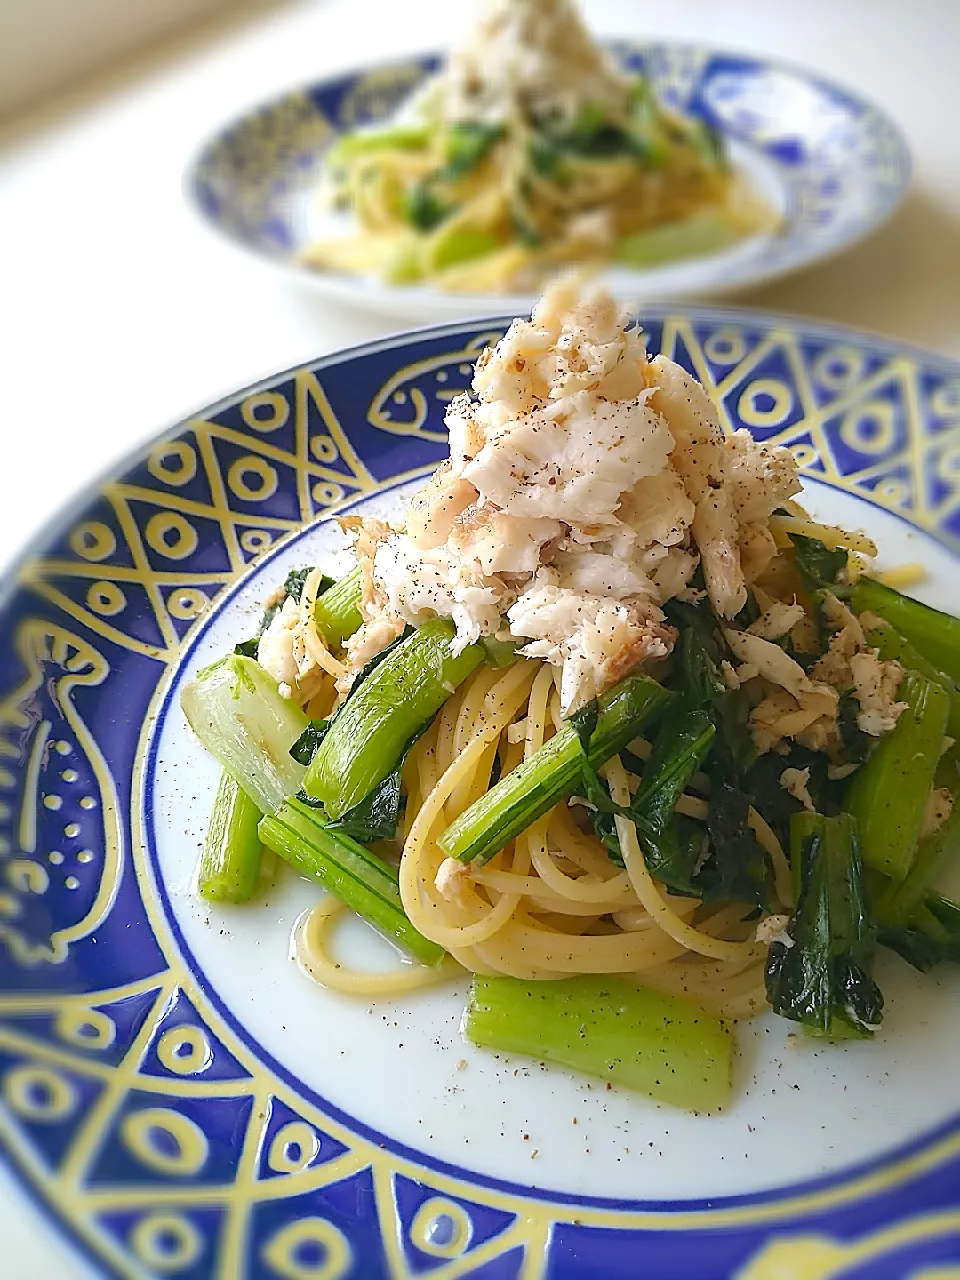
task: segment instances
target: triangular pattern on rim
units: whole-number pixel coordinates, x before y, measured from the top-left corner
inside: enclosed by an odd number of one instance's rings
[[[268,1100],[260,1142],[257,1169],[259,1178],[296,1177],[343,1154],[347,1149],[343,1144],[295,1111],[285,1102],[274,1096]]]
[[[152,1077],[206,1082],[250,1080],[250,1074],[206,1023],[187,994],[177,987],[170,995],[156,1022],[150,1042],[145,1051],[138,1068],[140,1074]]]

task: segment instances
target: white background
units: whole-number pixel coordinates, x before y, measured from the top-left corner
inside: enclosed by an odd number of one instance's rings
[[[0,470],[0,565],[7,563],[76,489],[158,430],[238,387],[281,368],[396,327],[373,316],[332,310],[213,237],[187,212],[181,193],[182,172],[197,144],[224,120],[276,91],[361,62],[448,43],[464,19],[466,5],[425,0],[330,0],[233,15],[0,127],[0,418],[5,464]],[[685,37],[785,57],[819,70],[872,97],[899,121],[916,155],[916,183],[906,207],[881,233],[837,261],[738,300],[865,326],[960,358],[960,78],[957,74],[960,6],[947,0],[803,0],[673,0],[660,7],[629,0],[584,0],[587,17],[597,30],[611,34]],[[27,1213],[4,1212],[4,1277],[80,1275],[57,1249],[48,1226]]]

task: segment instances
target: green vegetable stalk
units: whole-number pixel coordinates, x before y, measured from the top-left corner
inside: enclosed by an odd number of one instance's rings
[[[906,669],[915,671],[943,686],[949,697],[949,709],[946,731],[949,736],[960,742],[960,687],[953,679],[930,662],[891,625],[887,624],[867,632],[865,638],[867,644],[878,649],[880,657],[885,660],[896,660]]]
[[[928,898],[944,867],[960,853],[960,805],[955,788],[953,809],[941,825],[930,837],[920,841],[916,858],[910,872],[902,882],[880,881],[885,886],[874,894],[874,911],[880,923],[893,927],[905,926]]]
[[[941,685],[916,672],[906,672],[897,697],[907,704],[892,731],[880,740],[867,762],[854,774],[847,792],[845,807],[858,823],[863,859],[867,865],[899,882],[906,878],[913,864],[926,805],[940,757],[950,706],[949,695]]]
[[[464,811],[443,833],[438,843],[446,855],[465,861],[485,862],[574,789],[583,768],[582,748],[575,728],[568,724]],[[669,696],[659,684],[645,676],[630,676],[600,698],[598,719],[590,739],[589,762],[596,770],[635,737],[665,705]]]
[[[339,818],[373,791],[396,767],[408,743],[423,730],[451,694],[483,660],[484,652],[480,645],[470,645],[455,657],[450,648],[455,632],[453,624],[442,618],[428,621],[390,651],[349,698],[331,724],[310,765],[303,786],[309,796],[322,804],[330,818]]]
[[[261,847],[257,829],[262,813],[231,775],[223,772],[207,829],[197,874],[197,887],[201,896],[210,901],[238,904],[249,900],[257,889],[261,860]]]
[[[905,923],[893,925],[882,924],[878,933],[878,941],[898,954],[915,968],[924,973],[943,962],[960,963],[960,906],[938,894],[930,893]]]
[[[729,1026],[683,999],[638,987],[620,978],[585,976],[560,981],[532,982],[513,978],[476,976],[462,1023],[465,1036],[474,1043],[485,1048],[522,1054],[553,1062],[688,1110],[703,1112],[722,1107],[730,1095],[734,1041]]]
[[[617,260],[635,267],[650,267],[681,259],[698,257],[717,252],[730,246],[738,238],[730,223],[717,214],[700,213],[683,221],[642,231],[636,231],[621,237],[614,245],[614,255]]]
[[[329,649],[336,650],[363,624],[359,608],[361,593],[361,570],[358,564],[354,569],[335,582],[316,599],[314,614],[317,627]]]
[[[882,1017],[883,997],[869,974],[874,934],[865,903],[855,820],[846,812],[832,817],[802,811],[791,818],[791,861],[797,892],[797,906],[787,928],[787,939],[771,943],[766,970],[766,990],[774,1012],[800,1023],[812,1033],[833,1038],[869,1037]]]
[[[852,608],[857,614],[867,611],[880,616],[893,626],[936,668],[960,684],[960,619],[940,612],[870,578],[862,577],[852,593]]]
[[[203,745],[265,813],[275,811],[285,798],[299,791],[305,772],[304,767],[290,756],[290,750],[310,722],[294,701],[281,697],[276,681],[252,658],[233,653],[199,672],[181,692],[181,706],[191,727]]]
[[[316,810],[295,799],[284,804],[276,815],[265,817],[258,826],[261,842],[307,877],[329,890],[391,940],[423,964],[435,966],[444,960],[445,951],[416,930],[405,914],[400,897],[396,870],[350,836],[329,830]]]

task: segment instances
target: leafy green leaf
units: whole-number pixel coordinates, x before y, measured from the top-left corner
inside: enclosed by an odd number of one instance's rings
[[[445,138],[445,164],[439,175],[442,180],[455,180],[472,170],[487,154],[503,134],[502,125],[492,123],[460,121],[451,125]]]
[[[620,154],[630,149],[630,137],[619,125],[609,120],[604,107],[598,103],[583,103],[566,132],[555,138],[559,145],[575,153],[588,157],[604,157]]]
[[[529,142],[527,152],[530,164],[534,171],[543,177],[552,178],[557,177],[563,167],[563,158],[561,149],[544,135],[538,133]]]
[[[838,729],[842,744],[844,759],[851,764],[862,764],[870,753],[874,740],[858,726],[858,717],[861,709],[858,701],[850,691],[840,694],[837,717]]]
[[[774,1011],[820,1035],[869,1037],[882,1018],[883,996],[869,974],[875,932],[867,911],[862,885],[862,869],[855,821],[849,814],[825,815],[800,813],[791,820],[791,857],[799,890],[796,908],[787,928],[791,943],[773,942],[770,947],[766,969],[766,990]]]
[[[257,659],[260,639],[259,635],[239,643],[234,648],[234,653],[238,655]]]
[[[327,825],[328,829],[349,835],[365,844],[373,841],[394,838],[403,807],[404,800],[401,789],[402,761],[400,766],[380,783],[365,798],[335,821]]]
[[[452,211],[450,205],[437,194],[429,178],[416,183],[407,193],[405,201],[405,214],[408,222],[420,231],[429,231],[441,223]]]
[[[290,754],[295,760],[304,765],[309,765],[315,753],[330,727],[333,717],[313,720],[310,723],[290,749]]]
[[[695,881],[698,894],[708,901],[744,901],[759,906],[768,906],[770,899],[770,870],[768,857],[758,842],[747,820],[751,799],[748,793],[728,780],[720,779],[714,781],[711,791],[706,827],[710,845],[710,854],[699,871]]]
[[[584,756],[587,757],[592,737],[597,725],[599,714],[599,700],[594,699],[573,713],[568,718],[568,722],[576,733]]]
[[[828,588],[835,590],[839,587],[843,590],[844,584],[842,580],[845,575],[847,563],[847,553],[844,549],[829,550],[821,540],[797,534],[789,534],[790,539],[793,544],[797,568],[806,587],[813,592]]]
[[[667,607],[668,618],[681,632],[679,659],[675,677],[683,701],[689,705],[710,707],[717,730],[717,741],[713,749],[717,767],[722,775],[741,779],[757,755],[749,728],[750,705],[745,689],[729,689],[721,674],[720,662],[731,656],[707,601],[695,606],[672,600]]]

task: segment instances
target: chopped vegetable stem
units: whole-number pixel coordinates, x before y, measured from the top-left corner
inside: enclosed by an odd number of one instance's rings
[[[688,1110],[709,1111],[722,1107],[730,1095],[734,1041],[728,1025],[682,998],[639,987],[621,978],[585,976],[560,981],[532,982],[514,978],[476,976],[462,1025],[466,1038],[483,1047],[545,1059]]]
[[[766,970],[767,995],[775,1012],[802,1025],[812,1034],[834,1038],[869,1037],[882,1018],[883,998],[869,974],[873,937],[862,888],[862,871],[855,820],[845,812],[832,817],[802,811],[791,818],[791,860],[797,904],[785,935],[771,943]]]
[[[933,665],[960,684],[960,618],[950,616],[911,598],[873,579],[862,577],[853,591],[852,606],[857,614],[867,611],[880,616],[890,623]]]
[[[960,742],[960,689],[952,677],[940,670],[900,633],[892,623],[867,632],[865,638],[868,645],[879,649],[879,656],[885,660],[896,660],[906,669],[914,670],[941,685],[949,696],[949,708],[947,726],[947,734]]]
[[[470,645],[455,656],[450,649],[456,632],[452,623],[440,618],[428,621],[394,648],[364,681],[339,712],[315,754],[303,784],[308,795],[321,802],[330,818],[339,818],[373,791],[395,768],[409,742],[421,732],[454,691],[483,660],[484,652],[480,644]]]
[[[233,654],[206,668],[184,687],[180,701],[188,722],[202,744],[235,779],[264,813],[275,811],[286,797],[299,791],[305,772],[304,766],[292,758],[289,751],[310,722],[294,701],[282,697],[276,681],[254,658]]]
[[[406,916],[400,899],[396,869],[347,835],[329,831],[316,811],[296,799],[284,804],[275,816],[264,817],[259,826],[260,840],[304,875],[330,891],[390,939],[423,964],[438,965],[446,954],[442,948],[419,933]]]
[[[573,789],[582,770],[582,750],[576,730],[568,724],[476,801],[445,830],[438,843],[447,856],[483,864]],[[597,769],[637,735],[665,705],[670,695],[650,677],[630,676],[600,698],[598,718],[591,739],[589,762]]]
[[[361,593],[361,569],[359,565],[339,579],[317,598],[314,611],[316,626],[330,649],[341,648],[345,639],[349,638],[363,624],[359,608]]]
[[[206,834],[197,872],[197,889],[201,896],[210,901],[239,904],[249,900],[258,886],[261,860],[261,847],[257,829],[262,814],[233,777],[225,771],[221,777]]]
[[[949,709],[949,697],[943,686],[919,673],[907,671],[897,695],[906,705],[892,731],[880,740],[867,762],[854,774],[846,794],[846,808],[859,824],[861,849],[865,864],[899,882],[905,879],[913,865],[925,809],[942,750]]]

